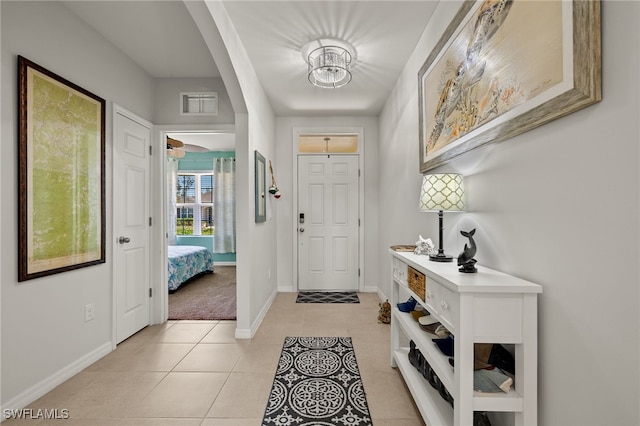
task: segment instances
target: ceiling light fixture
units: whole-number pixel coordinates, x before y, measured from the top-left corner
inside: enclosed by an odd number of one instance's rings
[[[177,159],[185,157],[184,143],[178,140],[171,138],[167,136],[167,140],[166,144],[167,150],[167,156],[173,158],[177,158]]]
[[[352,80],[351,65],[353,56],[352,51],[345,43],[338,40],[328,39],[313,41],[303,48],[303,54],[308,65],[308,79],[314,85],[321,88],[337,88],[347,84]]]

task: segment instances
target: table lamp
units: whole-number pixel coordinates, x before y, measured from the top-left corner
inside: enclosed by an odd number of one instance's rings
[[[444,254],[443,243],[443,211],[464,211],[465,206],[464,195],[463,177],[460,174],[448,173],[443,174],[432,174],[424,175],[422,185],[419,203],[419,212],[426,212],[437,211],[439,219],[439,246],[438,253],[434,255],[430,255],[430,260],[441,262],[452,262],[452,257]]]

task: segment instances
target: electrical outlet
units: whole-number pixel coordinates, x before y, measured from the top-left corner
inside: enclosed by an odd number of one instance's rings
[[[85,306],[85,322],[92,320],[95,318],[95,305],[94,303],[90,303],[86,305]]]

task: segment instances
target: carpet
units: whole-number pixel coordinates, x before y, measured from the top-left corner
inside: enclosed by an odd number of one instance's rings
[[[295,303],[360,303],[356,292],[299,292]]]
[[[341,425],[360,426],[372,424],[365,393],[350,337],[286,337],[263,419],[262,426],[276,425],[321,426]]]
[[[197,276],[182,285],[173,293],[169,295],[169,314],[168,319],[173,320],[236,320],[236,266],[215,266],[214,273]]]

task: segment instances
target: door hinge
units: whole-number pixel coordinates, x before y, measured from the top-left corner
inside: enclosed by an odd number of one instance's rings
[[[152,155],[152,145],[150,145],[149,148],[149,155]]]
[[[362,170],[358,169],[358,177],[362,176],[361,175],[361,171]]]
[[[358,277],[360,277],[361,273],[361,271],[359,267],[358,269]]]
[[[362,220],[358,219],[358,224],[359,228],[361,225],[361,221]]]
[[[152,217],[149,217],[149,225],[151,228],[152,224]]]
[[[149,288],[149,298],[153,297],[152,296],[152,288]]]

